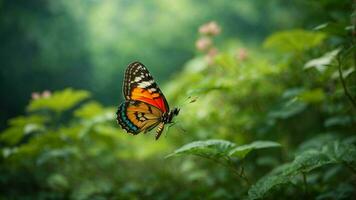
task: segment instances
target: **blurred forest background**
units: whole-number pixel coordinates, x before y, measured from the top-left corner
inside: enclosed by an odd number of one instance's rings
[[[240,0],[236,1],[220,0],[189,1],[69,0],[48,1],[0,0],[0,87],[2,92],[0,110],[0,199],[244,199],[356,199],[356,57],[355,2],[350,0],[290,1],[283,0],[257,1]],[[153,134],[133,136],[126,133],[115,123],[115,112],[122,99],[121,89],[124,70],[129,63],[137,60],[145,64],[160,85],[171,106],[181,107],[181,114],[176,118],[177,124],[169,128],[159,140],[155,142]]]

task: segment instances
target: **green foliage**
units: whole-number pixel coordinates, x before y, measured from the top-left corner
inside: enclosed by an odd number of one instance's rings
[[[330,52],[325,53],[322,57],[316,58],[309,61],[304,65],[304,69],[315,68],[319,71],[322,72],[324,72],[326,68],[327,67],[328,67],[335,58],[340,51],[340,49],[337,49]]]
[[[258,149],[274,147],[278,147],[281,145],[277,143],[269,141],[256,141],[250,144],[239,146],[235,144],[228,141],[222,140],[208,140],[204,141],[197,141],[187,144],[176,150],[172,153],[165,157],[167,158],[180,155],[195,155],[207,157],[217,157],[215,158],[224,157],[237,157],[242,159],[251,151]]]
[[[329,137],[321,136],[326,139],[315,138],[302,144],[303,148],[302,152],[297,154],[293,162],[285,164],[281,167],[275,169],[267,175],[262,178],[253,186],[249,189],[249,199],[258,199],[265,198],[267,194],[280,185],[291,184],[295,185],[302,184],[297,182],[296,177],[301,175],[305,175],[313,170],[332,164],[336,164],[345,165],[348,169],[355,173],[356,171],[356,145],[343,141],[338,140],[334,141],[335,137]]]
[[[242,159],[250,152],[254,150],[266,148],[276,147],[280,147],[280,144],[275,142],[267,141],[254,141],[253,143],[240,146],[234,148],[229,152],[229,156],[234,157],[238,157]]]
[[[168,3],[157,1],[144,3],[113,1],[62,1],[45,4],[29,2],[22,7],[15,1],[0,1],[0,8],[15,8],[10,11],[0,12],[0,27],[8,31],[1,39],[6,50],[0,50],[11,65],[24,67],[12,76],[0,72],[4,96],[4,112],[12,111],[13,105],[7,104],[21,97],[28,103],[21,115],[7,120],[7,126],[0,132],[0,199],[256,199],[355,199],[356,153],[356,123],[354,102],[356,94],[355,81],[354,33],[350,22],[349,1],[324,0],[316,2],[291,2],[281,9],[281,1],[262,2],[242,1],[237,4],[224,0],[218,3],[213,1]],[[174,118],[175,123],[165,126],[165,131],[158,141],[154,140],[154,133],[131,135],[122,130],[116,122],[115,116],[120,92],[118,81],[122,71],[114,65],[124,66],[134,57],[146,64],[157,79],[171,107],[181,107],[180,114]],[[222,33],[216,36],[208,50],[193,56],[197,27],[207,20],[205,16],[218,16],[216,21],[221,27]],[[71,88],[40,94],[34,92],[30,101],[28,96],[34,90],[60,88],[69,84]],[[165,85],[160,81],[168,71],[174,74]],[[264,42],[259,41],[260,28],[264,33],[271,32]],[[235,33],[241,32],[252,38],[252,43]],[[204,16],[186,17],[194,11]],[[20,48],[11,44],[15,39],[21,42]],[[26,67],[30,68],[20,76],[14,76]],[[101,103],[114,102],[115,106],[110,108]],[[260,21],[266,22],[257,29],[255,25]],[[144,27],[152,21],[158,22],[149,27]],[[177,24],[172,23],[172,16],[176,16]],[[182,66],[182,71],[173,71],[178,66]],[[158,74],[159,66],[167,66]],[[64,33],[54,37],[49,33]],[[17,95],[13,95],[18,88],[22,91]],[[12,22],[19,29],[14,32]],[[340,71],[344,80],[340,82]],[[15,33],[12,38],[7,33]],[[275,25],[267,23],[270,19]],[[234,26],[241,23],[245,26]]]
[[[299,53],[305,51],[309,49],[317,46],[321,44],[322,42],[326,37],[327,36],[323,33],[319,32],[314,32],[302,30],[289,30],[285,31],[282,31],[274,34],[268,37],[265,41],[263,45],[266,48],[274,49],[280,51],[280,52],[291,53]]]
[[[211,156],[215,157],[224,156],[228,154],[229,150],[231,150],[236,144],[223,140],[208,140],[204,141],[197,141],[187,144],[180,148],[176,150],[172,153],[167,156],[166,157],[166,158],[179,155],[202,155],[210,157]]]
[[[86,99],[90,96],[88,92],[86,91],[73,91],[73,90],[69,88],[59,92],[55,92],[54,94],[47,98],[39,98],[41,99],[31,101],[31,102],[28,107],[28,111],[37,111],[43,109],[47,109],[58,113],[61,112],[65,111],[71,108],[80,102]]]

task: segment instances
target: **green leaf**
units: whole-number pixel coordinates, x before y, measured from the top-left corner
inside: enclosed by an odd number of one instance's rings
[[[94,198],[96,193],[97,194],[103,194],[108,193],[111,191],[113,191],[113,187],[112,182],[106,179],[98,178],[94,179],[96,180],[84,180],[79,183],[81,184],[76,185],[71,194],[70,199],[82,200],[93,199],[101,199],[99,198]]]
[[[297,150],[297,154],[299,154],[305,151],[310,150],[319,150],[326,144],[332,141],[338,140],[338,138],[336,135],[327,133],[325,133],[316,136],[304,142],[300,145],[299,146]]]
[[[18,143],[23,137],[24,135],[24,131],[22,127],[10,127],[3,131],[0,135],[0,141],[4,142],[9,145],[14,145]]]
[[[58,191],[64,191],[68,189],[69,185],[67,178],[61,174],[53,174],[47,178],[47,183],[49,186],[51,188]]]
[[[287,52],[291,53],[300,52],[304,51],[319,45],[325,39],[326,35],[323,33],[314,31],[298,30],[286,30],[288,31],[283,31],[275,33],[267,38],[264,43],[263,47],[274,49],[281,52]]]
[[[303,102],[298,100],[298,98],[295,98],[291,99],[286,102],[284,102],[277,107],[277,108],[273,110],[268,113],[268,116],[272,118],[286,119],[298,114],[305,110],[307,106],[306,103]]]
[[[249,189],[248,193],[249,199],[261,199],[265,198],[268,193],[276,188],[281,185],[290,183],[293,177],[302,173],[306,173],[314,169],[330,163],[332,163],[325,154],[318,151],[308,151],[296,157],[294,161],[277,168],[270,173],[263,177],[259,180]]]
[[[287,170],[288,174],[291,174],[306,173],[311,171],[312,170],[327,164],[333,163],[333,162],[328,156],[328,155],[323,152],[321,152],[317,150],[308,150],[298,155],[292,163],[291,168]]]
[[[327,145],[326,145],[322,148],[322,152],[323,152],[328,155],[329,159],[336,163],[340,163],[343,162],[355,165],[354,167],[356,167],[356,147],[354,144],[349,144],[344,142],[338,141],[333,141],[333,142]]]
[[[231,150],[230,150],[228,155],[234,157],[238,157],[242,159],[245,158],[246,155],[253,150],[258,149],[267,148],[278,147],[282,146],[280,144],[275,142],[269,141],[256,141],[252,143],[236,147]]]
[[[333,162],[335,163],[339,163],[344,162],[349,163],[356,162],[356,145],[352,142],[356,141],[354,137],[349,137],[343,140],[339,139],[337,136],[330,134],[322,134],[307,141],[300,145],[298,152],[301,152],[297,154],[299,155],[303,154],[303,152],[313,151],[317,151],[327,155],[328,159]]]
[[[325,95],[324,91],[320,88],[318,88],[316,89],[310,90],[302,92],[299,96],[298,94],[299,99],[303,101],[303,102],[310,103],[317,103],[323,101],[325,99]]]
[[[91,101],[81,106],[79,109],[75,110],[74,115],[77,117],[85,119],[89,119],[94,117],[103,112],[103,106],[97,102],[93,101]]]
[[[67,158],[70,156],[79,156],[79,152],[77,148],[71,148],[67,147],[69,148],[56,149],[50,150],[45,152],[39,156],[37,160],[37,164],[40,165],[44,164],[54,159],[62,158],[63,159]]]
[[[325,32],[326,33],[330,35],[337,36],[344,36],[346,27],[348,25],[349,25],[346,20],[345,22],[337,21],[339,22],[327,22],[319,25],[314,28],[314,30],[319,31]]]
[[[330,65],[331,63],[335,58],[340,51],[342,49],[335,49],[335,50],[325,53],[322,57],[316,58],[309,61],[304,65],[304,69],[316,68],[318,71],[323,72],[325,71],[326,67]]]
[[[332,199],[335,200],[339,200],[352,199],[354,195],[354,186],[350,184],[346,183],[341,183],[335,188],[334,186],[331,190],[329,189],[324,193],[319,194],[316,198],[316,200],[328,200]]]
[[[224,140],[213,139],[211,140],[201,141],[197,141],[187,144],[176,150],[172,153],[166,156],[166,158],[167,158],[180,155],[199,155],[210,156],[227,155],[227,154],[232,148],[236,146],[234,143]]]
[[[67,110],[73,107],[90,96],[90,93],[86,91],[82,90],[74,90],[70,88],[68,88],[62,91],[54,92],[54,94],[47,98],[42,98],[34,100],[31,101],[28,107],[28,111],[35,111],[44,109],[48,109],[59,113]]]
[[[45,123],[48,119],[47,120],[44,116],[38,115],[32,115],[28,116],[20,116],[13,118],[9,120],[9,125],[12,126],[22,126],[22,127],[27,125],[28,124],[41,124]]]
[[[356,157],[356,146],[351,143],[347,143],[348,140],[343,141],[337,140],[334,136],[329,134],[325,134],[312,139],[302,145],[301,149],[305,150],[298,154],[293,162],[284,165],[275,169],[271,172],[256,182],[256,184],[251,187],[248,193],[250,199],[260,199],[266,197],[267,194],[274,189],[283,184],[288,184],[295,177],[303,173],[305,174],[311,171],[326,165],[333,164],[342,164],[346,163],[351,168],[355,169]]]
[[[284,175],[273,175],[274,171],[272,171],[271,174],[267,175],[260,179],[257,183],[252,186],[251,187],[248,192],[248,198],[252,200],[255,199],[261,199],[265,197],[268,193],[270,191],[278,186],[285,184],[286,184],[290,181],[288,176]],[[289,166],[287,165],[283,165],[283,166],[276,168],[276,171],[280,170],[280,168],[285,168]]]
[[[342,76],[343,76],[345,80],[349,77],[353,77],[349,75],[353,74],[355,71],[355,70],[352,66],[347,69],[343,70],[342,71]],[[340,76],[339,71],[335,71],[331,76],[332,79],[339,79]]]
[[[339,115],[338,117],[337,115],[326,119],[324,123],[325,128],[326,127],[339,126],[346,126],[350,125],[351,126],[353,121],[354,121],[351,116],[343,115]]]

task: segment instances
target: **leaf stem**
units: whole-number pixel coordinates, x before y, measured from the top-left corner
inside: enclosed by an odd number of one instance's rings
[[[305,173],[303,171],[302,174],[304,187],[304,191],[306,196],[308,196],[308,191],[307,178]]]
[[[342,72],[341,68],[342,66],[341,62],[340,53],[337,57],[338,69],[340,81],[341,81],[344,91],[345,94],[350,101],[354,107],[355,109],[356,107],[356,102],[351,95],[348,90],[346,86],[346,85]]]
[[[226,167],[232,171],[234,175],[238,177],[239,178],[243,179],[248,185],[249,186],[251,186],[252,185],[248,178],[247,177],[244,172],[243,166],[242,165],[242,170],[240,172],[235,168],[232,160],[228,157],[223,157],[225,162],[222,162],[221,160],[211,157],[199,154],[196,154],[197,156],[208,159],[209,160],[213,161],[225,167]]]
[[[351,172],[352,170],[352,173],[356,174],[356,169],[353,168],[349,163],[345,162],[342,163],[345,165]]]
[[[231,159],[230,157],[225,157],[225,159],[227,162],[227,164],[231,170],[241,178],[250,186],[252,185],[250,181],[244,172],[243,159],[241,163],[241,168],[240,173],[234,166],[235,164],[234,163]]]

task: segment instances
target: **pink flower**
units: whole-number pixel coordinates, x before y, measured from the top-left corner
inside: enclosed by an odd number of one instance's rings
[[[213,36],[217,35],[221,32],[221,28],[220,27],[215,21],[213,21],[206,23],[199,27],[199,33],[203,34],[204,35],[213,35]]]
[[[207,55],[210,57],[215,57],[218,53],[218,49],[213,47],[214,48],[210,48]]]
[[[35,100],[40,98],[40,94],[37,92],[33,92],[31,95],[32,99]]]
[[[241,61],[243,61],[247,59],[248,57],[248,53],[246,49],[245,48],[241,48],[237,50],[237,53],[236,58]]]
[[[212,43],[211,39],[210,39],[206,37],[201,37],[203,38],[198,39],[195,44],[197,49],[200,51],[204,51],[208,49],[212,44]]]
[[[206,56],[205,55],[206,62],[207,60],[208,65],[213,65],[215,60],[216,55],[218,54],[218,50],[217,49],[213,47],[214,48],[210,48]]]
[[[45,90],[44,92],[43,90],[42,97],[43,98],[49,98],[51,96],[51,92],[49,90]]]

